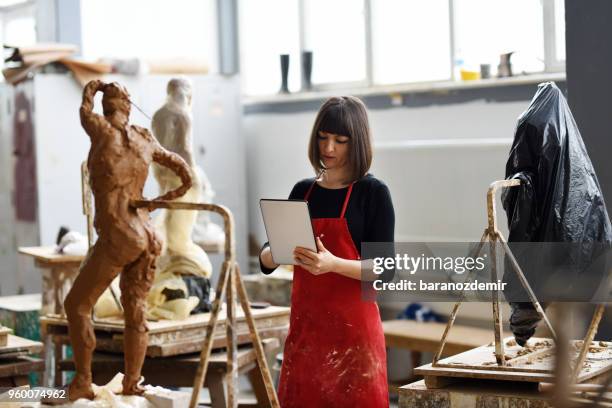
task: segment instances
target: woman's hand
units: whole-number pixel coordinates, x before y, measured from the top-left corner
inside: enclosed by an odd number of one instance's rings
[[[319,275],[333,271],[336,269],[338,258],[326,249],[319,237],[316,237],[316,242],[319,253],[302,247],[296,247],[294,251],[294,257],[296,265],[298,265],[314,275]]]

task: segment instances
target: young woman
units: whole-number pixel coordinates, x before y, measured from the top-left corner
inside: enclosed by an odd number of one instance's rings
[[[362,300],[361,289],[362,275],[360,253],[362,242],[392,242],[394,237],[394,211],[389,191],[385,184],[368,173],[372,157],[369,123],[365,106],[358,98],[348,96],[330,98],[320,108],[311,133],[308,153],[310,161],[319,178],[311,178],[297,182],[290,194],[290,199],[307,199],[313,221],[318,252],[299,247],[294,250],[295,263],[291,305],[290,329],[285,347],[279,387],[279,397],[282,407],[388,407],[385,343],[377,304],[373,301]],[[271,273],[276,267],[267,243],[259,254],[262,273]]]

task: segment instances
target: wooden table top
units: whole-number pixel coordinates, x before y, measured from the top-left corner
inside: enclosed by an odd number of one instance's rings
[[[10,334],[8,334],[8,340],[6,346],[0,346],[0,357],[5,357],[18,352],[37,353],[41,352],[43,348],[43,343],[27,339]]]
[[[147,321],[148,331],[150,335],[167,332],[203,327],[207,326],[210,320],[211,312],[191,315],[186,319],[182,320],[169,320]],[[277,317],[288,320],[290,312],[290,307],[274,306],[270,306],[263,309],[250,309],[255,320],[264,320]],[[97,319],[93,321],[94,330],[123,333],[124,329],[124,322],[123,318],[113,318]],[[68,326],[67,318],[57,315],[47,315],[40,318],[41,324],[49,326]],[[236,306],[236,318],[237,322],[245,321],[244,313],[239,305]],[[225,307],[223,307],[218,316],[218,323],[223,323],[226,319]]]
[[[146,322],[149,329],[147,352],[147,357],[162,357],[200,352],[209,325],[211,313],[200,313],[179,321],[165,320]],[[251,309],[260,336],[281,338],[285,336],[288,329],[290,311],[288,307],[271,306],[264,309]],[[92,322],[97,341],[96,350],[122,354],[124,347],[124,322],[121,317],[111,319],[102,319]],[[69,344],[70,340],[68,334],[67,320],[57,315],[48,315],[40,318],[42,332],[52,336],[54,341],[59,344]],[[222,310],[219,315],[216,327],[213,336],[213,349],[227,347],[226,322],[226,313]],[[237,306],[237,313],[235,327],[238,344],[247,344],[251,342],[248,325],[241,308]]]
[[[32,256],[35,260],[44,264],[58,265],[65,264],[80,264],[86,256],[82,255],[67,255],[55,252],[55,246],[41,246],[39,247],[18,247],[18,253],[25,255]]]
[[[56,246],[39,246],[37,247],[19,247],[18,252],[23,255],[32,256],[37,261],[44,264],[80,264],[84,259],[86,255],[68,255],[56,252]],[[196,244],[201,247],[208,253],[222,253],[224,248],[224,242],[202,242]]]
[[[429,322],[420,322],[412,320],[390,320],[388,321],[383,321],[383,329],[387,346],[394,347],[404,348],[416,351],[429,352],[435,352],[438,348],[447,323]],[[445,355],[454,354],[472,349],[494,341],[494,334],[492,330],[454,324],[448,335],[444,351]]]

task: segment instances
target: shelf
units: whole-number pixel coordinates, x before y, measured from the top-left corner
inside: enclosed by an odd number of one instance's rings
[[[426,93],[435,92],[444,93],[456,90],[485,88],[535,84],[550,81],[565,81],[566,77],[565,72],[546,73],[512,76],[514,77],[484,79],[469,81],[441,81],[391,85],[382,85],[363,88],[339,89],[309,92],[298,92],[287,94],[279,94],[260,96],[245,96],[242,100],[243,105],[248,106],[262,104],[276,104],[297,102],[314,101],[346,93],[356,96],[397,95],[413,93]]]

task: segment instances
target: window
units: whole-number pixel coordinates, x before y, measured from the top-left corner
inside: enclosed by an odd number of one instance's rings
[[[501,54],[512,52],[512,70],[515,74],[563,70],[565,57],[564,22],[564,0],[292,0],[240,0],[241,68],[245,94],[273,94],[279,90],[281,82],[279,55],[285,53],[290,54],[289,91],[300,91],[300,56],[303,51],[313,51],[312,82],[315,90],[339,87],[381,85],[457,79],[460,68],[479,72],[482,64],[490,65],[490,76],[496,76]]]
[[[217,59],[217,45],[216,4],[215,0],[82,0],[81,5],[82,53],[84,57],[94,59],[102,57],[155,59],[160,58],[194,58],[208,61],[212,71],[216,71]]]
[[[304,36],[302,49],[313,51],[313,62],[312,81],[314,85],[344,82],[366,81],[367,77],[366,68],[366,44],[364,0],[303,0],[304,29]]]
[[[28,2],[28,0],[0,0],[0,8],[3,9],[4,9],[16,6],[21,5]]]
[[[24,46],[36,43],[36,29],[35,6],[29,2],[16,0],[0,0],[0,43],[12,46]],[[0,62],[0,68],[4,68],[4,57]],[[0,74],[0,82],[4,82],[4,77]]]
[[[501,53],[515,52],[512,58],[513,73],[544,71],[544,61],[543,11],[541,2],[532,0],[454,0],[455,50],[455,63],[463,63],[466,69],[479,70],[480,64],[490,64],[494,75]]]
[[[0,1],[0,24],[2,40],[3,44],[20,46],[27,45],[33,45],[36,41],[36,32],[35,9],[33,5],[22,1],[13,0],[9,1]]]
[[[451,79],[450,41],[449,6],[448,0],[429,0],[425,2],[420,0],[372,0],[372,36],[373,58],[373,82],[377,84],[388,84]]]
[[[28,16],[22,16],[5,20],[3,27],[3,43],[10,45],[31,45],[36,43],[35,19],[33,15]]]
[[[299,29],[299,7],[298,0],[240,0],[239,16],[242,84],[244,94],[271,94],[280,90],[281,82],[280,54],[289,54],[289,90],[293,92],[300,89],[300,50]]]

